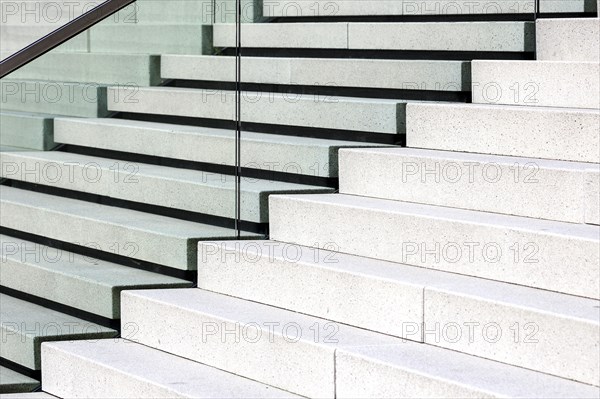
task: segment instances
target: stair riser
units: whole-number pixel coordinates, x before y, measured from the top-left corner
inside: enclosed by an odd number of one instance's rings
[[[23,148],[39,150],[49,150],[56,146],[53,139],[53,120],[49,117],[7,112],[3,112],[0,116],[0,129],[2,132],[0,139],[0,145],[13,146]]]
[[[340,193],[498,213],[577,223],[594,222],[594,216],[589,214],[595,204],[600,203],[599,186],[594,187],[591,175],[598,175],[600,171],[584,164],[551,163],[529,158],[470,157],[459,154],[411,151],[364,151],[342,150],[340,154]],[[589,199],[583,200],[585,191],[589,189]],[[558,193],[556,187],[562,188]]]
[[[593,19],[541,19],[537,21],[536,25],[537,59],[543,61],[582,61],[599,62],[600,58],[600,21],[597,17]]]
[[[335,204],[300,201],[296,198],[275,196],[270,198],[271,239],[284,242],[292,242],[302,245],[335,248],[341,252],[462,274],[595,298],[598,297],[600,245],[598,239],[544,233],[500,225],[486,225],[434,217],[370,210],[366,208],[336,206]]]

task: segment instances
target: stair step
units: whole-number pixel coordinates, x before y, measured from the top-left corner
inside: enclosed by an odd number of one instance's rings
[[[178,54],[202,54],[212,52],[212,44],[211,25],[173,23],[175,24],[136,24],[120,23],[122,24],[98,25],[90,29],[90,51],[96,53],[154,54],[159,55],[163,53]],[[140,8],[144,6],[140,4]]]
[[[245,47],[252,48],[317,48],[367,50],[410,50],[433,51],[496,51],[513,52],[533,51],[535,43],[533,24],[528,22],[511,22],[440,22],[432,23],[422,22],[406,23],[348,23],[344,22],[330,23],[275,23],[242,24],[242,35]],[[214,29],[214,47],[235,47],[235,24],[215,24]]]
[[[427,345],[395,345],[393,346],[369,346],[347,349],[339,349],[336,353],[336,398],[344,399],[369,398],[464,398],[470,397],[573,398],[597,398],[598,388],[535,372],[449,351],[443,352]]]
[[[423,358],[420,351],[436,352],[436,358],[453,357],[452,363],[469,367],[465,355],[415,343],[256,303],[197,289],[169,291],[162,290],[125,292],[123,300],[123,320],[135,324],[138,328],[136,336],[139,343],[203,363],[309,397],[335,397],[336,353],[345,349],[352,352],[356,346],[395,346],[415,351],[417,355],[400,361],[418,361]],[[454,378],[448,381],[446,372],[436,371],[437,367],[424,365],[437,383],[462,386],[461,373],[454,373]],[[502,374],[528,373],[542,377],[536,373],[476,358],[469,358],[470,362],[480,361],[482,366],[477,370],[491,370],[497,367],[506,368],[507,372]],[[477,391],[490,385],[486,380],[495,374],[484,375],[479,382],[474,378],[471,389]],[[543,376],[553,380],[554,384],[566,383],[564,380]],[[176,337],[167,333],[175,328],[180,332]],[[524,386],[531,387],[531,381],[527,381]],[[411,373],[422,375],[417,369]],[[511,382],[507,387],[517,385]]]
[[[122,290],[157,288],[173,288],[190,287],[192,283],[180,279],[131,268],[35,243],[0,234],[0,244],[2,248],[2,257],[0,282],[2,286],[111,319],[118,319],[120,315],[120,294]]]
[[[27,393],[22,393],[6,394],[1,397],[4,399],[54,399],[58,398],[52,395],[51,395],[44,392],[31,392]]]
[[[116,85],[133,85],[142,86],[157,85],[161,82],[160,75],[160,58],[155,56],[132,54],[85,53],[63,52],[52,51],[9,75],[10,79],[54,81],[61,81],[66,77],[73,82],[93,82],[97,84]]]
[[[270,84],[367,88],[444,91],[470,91],[470,63],[465,61],[397,60],[352,59],[300,58],[272,57],[248,57],[243,60],[241,77],[244,82]],[[161,57],[161,73],[163,78],[230,82],[235,81],[235,57],[227,56],[206,56],[166,55]]]
[[[570,19],[539,19],[536,23],[536,55],[538,60],[543,61],[579,61],[600,62],[600,18],[594,18],[587,19],[577,18],[572,18]]]
[[[445,304],[441,302],[428,303],[430,297],[437,301],[436,292],[452,289],[456,294],[466,296],[462,287],[471,285],[484,288],[472,294],[471,302],[474,308],[481,310],[483,315],[493,317],[495,307],[503,306],[509,314],[506,322],[522,322],[514,314],[525,315],[526,323],[535,321],[541,326],[551,322],[557,325],[572,323],[574,316],[589,320],[581,325],[586,328],[599,322],[594,317],[594,306],[598,306],[598,301],[509,284],[484,280],[351,255],[315,248],[273,241],[201,242],[199,252],[198,287],[203,289],[342,323],[419,342],[423,341],[423,334],[435,328],[435,321],[424,312],[424,306],[435,315]],[[544,338],[555,345],[552,350],[569,350],[574,341],[551,335],[546,330]],[[515,352],[528,352],[528,345],[514,348]],[[540,345],[534,350],[544,351],[550,348]],[[423,330],[425,317],[430,321]],[[285,293],[281,289],[282,285],[286,287]],[[508,330],[510,325],[501,325]],[[505,361],[511,363],[511,357]]]
[[[1,328],[3,343],[0,347],[0,353],[1,357],[27,368],[34,370],[39,370],[41,365],[40,356],[40,346],[42,342],[49,341],[72,340],[96,340],[102,338],[109,338],[117,335],[117,331],[71,316],[11,297],[0,293],[1,304]]]
[[[517,106],[483,105],[471,104],[411,103],[406,107],[407,119],[407,147],[513,156],[539,158],[584,162],[600,163],[600,111],[595,110]]]
[[[0,366],[0,394],[31,392],[40,386],[40,382],[2,366]]]
[[[51,150],[55,145],[53,138],[53,115],[6,111],[0,111],[0,129],[2,133],[0,136],[0,145],[5,146],[11,146],[39,150]]]
[[[202,224],[120,208],[2,186],[1,193],[2,227],[13,229],[66,242],[90,247],[97,250],[109,252],[182,270],[196,270],[197,252],[197,241],[203,240],[226,239],[236,237],[235,230]],[[255,236],[244,232],[244,236]]]
[[[523,285],[598,299],[600,256],[600,227],[541,220],[435,206],[344,195],[317,195],[272,196],[270,200],[270,239],[302,245],[334,248],[340,252]]]
[[[302,17],[363,16],[378,16],[401,15],[405,16],[428,15],[475,15],[498,14],[529,14],[534,12],[536,5],[534,0],[520,0],[513,2],[501,2],[490,0],[486,0],[474,3],[467,0],[453,0],[413,2],[407,3],[394,0],[373,0],[367,1],[343,0],[333,3],[328,0],[283,0],[271,3],[264,3],[264,16],[271,17]],[[541,12],[594,12],[595,8],[590,7],[590,3],[583,0],[569,1],[541,0],[539,6]]]
[[[61,152],[21,152],[0,154],[0,159],[2,166],[0,176],[5,178],[116,198],[140,203],[149,204],[227,218],[234,218],[236,213],[236,182],[234,176],[194,170],[183,169]],[[293,193],[326,193],[334,192],[331,188],[255,179],[243,179],[241,183],[241,220],[262,224],[268,222],[268,198],[270,194]]]
[[[93,83],[64,82],[25,80],[17,80],[3,79],[0,85],[0,95],[2,99],[2,109],[5,110],[58,115],[66,115],[80,117],[101,117],[109,115],[106,108],[106,88]]]
[[[593,385],[600,386],[600,354],[597,350],[600,339],[600,301],[581,298],[491,282],[474,283],[466,279],[458,284],[425,288],[424,315],[424,324],[429,331],[424,331],[425,343],[506,363]],[[598,283],[594,287],[598,295]],[[540,355],[545,361],[540,363]],[[472,331],[475,338],[470,337]]]
[[[58,118],[55,121],[55,135],[57,142],[80,146],[192,161],[225,165],[235,165],[235,131],[229,130],[119,119],[102,119]],[[241,165],[248,168],[322,177],[338,177],[338,149],[350,147],[381,146],[371,143],[320,139],[249,132],[241,133]]]
[[[594,176],[600,176],[600,165],[548,160],[474,154],[407,148],[390,148],[386,149],[348,149],[340,152],[340,193],[386,199],[537,218],[577,223],[584,223],[588,220],[595,224],[600,224],[600,220],[593,220],[588,212],[600,203],[600,186],[593,187]]]
[[[478,60],[472,62],[473,103],[519,105],[600,109],[600,63],[596,62],[538,61],[496,61]]]
[[[407,100],[390,100],[324,96],[303,94],[255,92],[242,92],[241,118],[245,122],[285,125],[391,134],[403,133],[405,126],[404,111]],[[233,121],[235,114],[235,91],[163,87],[132,89],[111,87],[108,91],[108,109],[114,111],[226,120]]]
[[[51,24],[31,23],[33,18],[29,18],[29,23],[21,25],[9,25],[4,23],[0,24],[0,29],[1,57],[3,59],[29,45],[60,27],[62,23]],[[85,31],[57,47],[55,51],[74,51],[85,52],[89,50],[88,43],[88,31]],[[24,11],[18,14],[21,19],[25,16]],[[7,14],[3,13],[3,17]]]
[[[80,397],[111,398],[216,398],[291,398],[297,396],[260,383],[201,364],[138,344],[134,341],[118,340],[101,340],[93,343],[83,342],[59,342],[47,343],[42,346],[43,358],[42,376],[45,390],[58,396],[67,398]]]

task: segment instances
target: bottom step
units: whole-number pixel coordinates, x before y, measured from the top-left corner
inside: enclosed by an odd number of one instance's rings
[[[0,366],[0,394],[30,392],[36,389],[40,385],[39,381],[33,379],[7,368]]]
[[[92,343],[83,341],[46,343],[42,345],[42,353],[43,365],[42,369],[43,389],[47,392],[66,398],[228,398],[296,398],[296,395],[189,360],[172,355],[126,340],[108,339]]]

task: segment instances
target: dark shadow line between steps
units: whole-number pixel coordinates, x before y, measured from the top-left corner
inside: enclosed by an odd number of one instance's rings
[[[103,205],[127,209],[170,218],[191,222],[216,226],[226,228],[233,229],[233,219],[229,218],[161,206],[115,198],[96,194],[88,193],[46,185],[8,179],[4,185],[24,190],[78,200]],[[258,223],[246,221],[242,221],[241,226],[243,231],[265,235],[268,230],[268,223]]]
[[[33,370],[14,362],[3,357],[0,357],[0,366],[5,367],[23,375],[41,382],[41,370]],[[33,392],[40,390],[37,387]]]
[[[215,174],[234,175],[234,166],[230,165],[214,164],[149,155],[88,147],[66,144],[68,145],[62,145],[55,150],[83,155],[148,164],[189,170],[202,171]],[[339,181],[338,177],[322,177],[287,173],[283,172],[260,169],[242,168],[242,177],[265,180],[334,188],[338,187]]]
[[[269,23],[327,23],[346,22],[350,23],[357,22],[387,23],[394,22],[503,22],[530,22],[536,20],[533,14],[534,10],[529,12],[505,14],[494,13],[478,14],[441,14],[419,15],[414,14],[410,15],[378,15],[368,16],[362,15],[352,16],[354,15],[304,16],[274,17]],[[596,12],[584,11],[582,12],[568,12],[564,13],[556,12],[538,14],[538,18],[593,18],[597,16]]]
[[[462,86],[469,85],[469,91],[463,91],[415,89],[397,89],[377,88],[345,87],[333,85],[291,85],[256,83],[242,83],[242,91],[263,92],[271,94],[285,94],[315,96],[356,97],[360,98],[406,100],[452,102],[471,102],[470,82],[460,81],[455,84]],[[192,80],[177,79],[171,81],[165,86],[211,90],[220,90],[231,91],[235,90],[235,82]],[[407,85],[423,85],[423,82],[406,82]],[[321,101],[327,101],[324,97]]]
[[[9,236],[33,242],[39,244],[73,253],[93,259],[96,259],[121,265],[133,268],[173,277],[189,281],[195,285],[197,282],[197,270],[181,270],[168,267],[158,264],[128,257],[110,252],[106,252],[102,251],[82,245],[78,245],[54,239],[0,226],[0,234]]]
[[[401,144],[404,140],[404,132],[393,134],[346,130],[283,125],[243,122],[243,126],[242,139],[244,131],[250,132],[299,137],[362,142],[381,144]],[[113,115],[113,118],[181,125],[203,127],[231,130],[235,129],[234,121],[178,116],[126,112]]]
[[[475,59],[480,60],[534,60],[535,55],[533,51],[521,52],[459,51],[433,51],[411,50],[365,50],[331,49],[291,48],[257,48],[245,47],[243,50],[243,57],[281,57],[304,58],[341,58],[366,59],[422,60],[471,61]],[[217,48],[220,54],[228,56],[234,56],[234,49],[230,48]]]

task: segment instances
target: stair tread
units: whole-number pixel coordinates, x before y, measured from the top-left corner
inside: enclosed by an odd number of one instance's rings
[[[40,385],[39,381],[2,366],[0,366],[0,392],[4,393],[11,392],[23,392],[32,391]]]
[[[2,357],[28,368],[36,370],[40,369],[40,359],[39,346],[41,342],[51,340],[88,339],[109,338],[117,335],[117,331],[59,312],[0,293],[3,335],[7,338],[1,350]]]
[[[0,243],[3,251],[2,274],[0,278],[1,284],[8,288],[66,305],[83,311],[114,319],[120,318],[120,291],[124,289],[167,288],[191,287],[192,283],[184,280],[96,259],[16,238],[0,234]]]
[[[469,66],[469,61],[357,59],[298,58],[278,57],[247,57],[242,64],[242,81],[252,83],[321,86],[378,88],[383,89],[401,89],[447,91],[470,91],[470,81],[466,70]],[[161,57],[161,74],[163,78],[221,81],[235,81],[235,75],[229,72],[235,70],[235,56],[210,56],[166,55]]]
[[[43,345],[44,355],[52,359],[44,359],[44,367],[54,365],[42,371],[52,377],[44,376],[45,380],[53,380],[43,387],[60,395],[64,389],[84,390],[75,387],[80,380],[88,381],[102,371],[108,383],[100,389],[107,389],[103,393],[107,395],[115,395],[117,390],[129,397],[135,397],[134,385],[149,396],[152,392],[150,386],[156,386],[172,397],[209,398],[270,398],[297,397],[297,396],[251,380],[133,342],[120,339],[118,340],[100,340],[92,344],[84,342],[71,342],[47,343]],[[77,370],[64,367],[62,374],[52,368],[62,368],[52,357],[58,357],[59,353],[62,359],[75,358],[73,362],[93,363],[93,367],[87,365],[92,371],[80,376]],[[116,374],[128,379],[117,387],[110,384]],[[67,384],[56,380],[59,374],[62,379],[72,379],[75,385],[67,388]]]
[[[345,353],[351,354],[364,352],[364,347],[387,347],[395,349],[388,352],[388,362],[418,375],[427,374],[435,380],[450,380],[452,384],[467,384],[471,389],[493,390],[511,397],[518,392],[526,392],[530,395],[543,397],[550,392],[568,392],[569,387],[579,390],[587,395],[595,388],[528,370],[422,344],[371,332],[340,324],[333,323],[336,327],[335,340],[317,339],[313,337],[311,327],[327,325],[327,320],[313,317],[245,300],[197,289],[187,289],[168,292],[163,290],[126,293],[127,301],[135,300],[160,314],[164,312],[175,312],[187,323],[197,316],[199,320],[229,323],[243,327],[247,325],[260,326],[266,331],[265,324],[272,323],[276,324],[269,331],[274,347],[278,347],[278,338],[290,336],[282,326],[295,325],[298,331],[303,332],[298,341],[293,341],[298,345],[303,344],[330,353],[332,357]],[[233,335],[230,339],[222,336],[223,349],[234,350],[241,356],[248,343],[241,342],[239,348],[234,349]],[[139,342],[152,346],[157,345],[156,340],[143,334]],[[509,383],[504,383],[500,380],[495,384],[490,384],[489,379],[497,379],[497,375],[509,376]],[[456,368],[462,369],[463,367],[470,368],[471,372],[456,372]],[[131,321],[138,321],[141,316],[130,314]],[[286,350],[293,351],[295,345],[284,345]],[[202,350],[203,344],[198,344],[194,350]],[[441,368],[437,359],[445,359]],[[206,343],[207,347],[212,348],[212,343]],[[446,367],[449,363],[455,367]],[[163,350],[170,350],[167,345]],[[189,356],[195,356],[190,352]],[[193,338],[186,334],[189,339]]]

